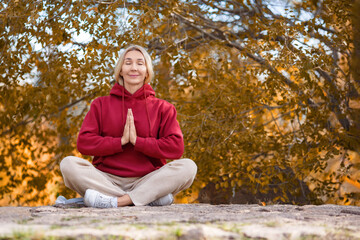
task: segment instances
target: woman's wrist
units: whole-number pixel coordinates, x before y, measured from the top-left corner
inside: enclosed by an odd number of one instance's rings
[[[130,141],[135,147],[137,137],[134,138],[136,139],[130,140]]]

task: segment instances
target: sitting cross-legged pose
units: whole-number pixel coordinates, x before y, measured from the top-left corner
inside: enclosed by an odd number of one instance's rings
[[[66,186],[80,194],[84,198],[77,198],[72,200],[83,202],[87,207],[110,208],[135,205],[163,206],[173,204],[173,196],[179,192],[190,187],[194,180],[197,170],[196,164],[191,159],[178,159],[182,156],[184,149],[183,136],[178,122],[176,118],[177,114],[175,107],[166,101],[155,97],[155,92],[149,84],[154,75],[152,63],[150,56],[145,49],[140,46],[135,45],[129,47],[121,54],[114,71],[116,82],[110,91],[110,95],[96,98],[92,103],[89,111],[83,121],[77,140],[77,149],[84,155],[94,156],[92,163],[84,159],[72,156],[64,158],[59,165]],[[66,199],[61,196],[56,202],[66,203]],[[166,159],[177,159],[167,163]]]

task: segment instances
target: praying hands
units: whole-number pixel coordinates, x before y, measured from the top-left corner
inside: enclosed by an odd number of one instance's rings
[[[125,124],[124,131],[123,135],[121,139],[121,144],[124,145],[130,142],[134,145],[135,145],[137,136],[135,127],[133,114],[131,109],[128,109],[126,122]]]

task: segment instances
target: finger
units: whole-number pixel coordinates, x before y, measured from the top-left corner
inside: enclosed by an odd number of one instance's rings
[[[129,114],[126,119],[125,126],[125,128],[128,128],[129,126],[130,121]]]
[[[133,116],[130,116],[130,126],[132,131],[134,129],[135,131],[135,127],[134,120]]]
[[[134,119],[131,108],[130,111],[130,115],[131,123],[134,124]]]
[[[130,113],[130,109],[128,109],[127,114],[127,123],[129,123],[131,119],[130,120],[131,114]]]

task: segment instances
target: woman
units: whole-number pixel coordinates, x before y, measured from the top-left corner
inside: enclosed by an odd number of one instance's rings
[[[173,195],[191,186],[197,171],[195,163],[189,159],[181,159],[166,163],[166,159],[177,159],[181,157],[184,149],[183,136],[176,118],[176,108],[171,104],[155,97],[155,93],[149,84],[154,75],[151,58],[144,48],[136,45],[128,48],[122,53],[116,65],[114,72],[116,83],[110,91],[110,95],[97,98],[92,102],[90,109],[84,120],[78,136],[77,147],[81,154],[94,156],[92,163],[78,157],[67,157],[61,161],[60,167],[66,186],[84,196],[84,204],[89,207],[106,208],[134,205],[170,205],[173,201]]]

